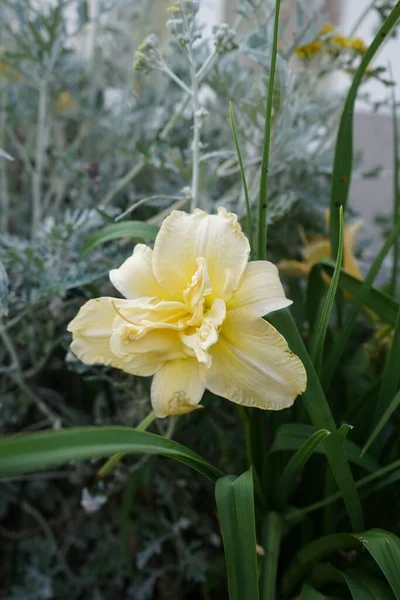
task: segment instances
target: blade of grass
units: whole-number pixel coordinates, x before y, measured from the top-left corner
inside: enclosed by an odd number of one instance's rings
[[[316,429],[326,429],[333,434],[326,438],[323,443],[327,457],[335,479],[342,494],[353,529],[360,532],[363,528],[363,517],[361,504],[352,473],[344,452],[342,440],[337,431],[336,424],[334,420],[328,403],[310,357],[299,332],[288,309],[284,309],[270,316],[270,321],[286,339],[291,350],[297,354],[303,362],[307,372],[307,389],[300,399],[304,404],[310,418]]]
[[[388,465],[357,481],[356,484],[357,489],[361,488],[387,475],[388,484],[400,479],[400,460],[396,460]],[[285,518],[287,521],[300,519],[304,516],[322,508],[338,500],[342,497],[341,491],[327,497],[304,508],[291,510],[290,512],[286,513]],[[393,475],[392,471],[398,471],[398,477],[396,473]],[[370,488],[373,492],[373,487]]]
[[[310,436],[293,456],[285,468],[280,478],[277,490],[276,495],[283,507],[287,507],[289,496],[298,474],[304,467],[306,463],[318,447],[330,434],[329,430],[323,429],[316,432]]]
[[[273,101],[276,63],[279,26],[280,8],[280,0],[276,0],[275,7],[274,25],[269,76],[267,100],[266,104],[263,154],[262,161],[260,183],[258,211],[257,244],[257,258],[265,261],[267,252],[267,220],[268,198],[269,170],[270,149],[271,137],[271,125]]]
[[[330,322],[331,316],[339,281],[342,264],[343,254],[343,207],[339,206],[339,238],[338,245],[339,249],[337,254],[335,267],[328,291],[326,299],[323,305],[322,312],[318,323],[313,333],[311,341],[311,357],[318,375],[321,370],[322,360],[326,334]]]
[[[399,172],[400,168],[399,149],[399,129],[397,111],[395,87],[394,84],[391,89],[393,132],[393,153],[394,157],[393,166],[394,171],[393,180],[393,224],[399,223],[400,218],[400,181]],[[397,280],[399,272],[400,246],[400,241],[398,238],[394,244],[393,253],[393,261],[391,279],[390,289],[392,297],[396,299],[397,287]],[[393,75],[391,65],[389,65],[389,71],[390,77],[393,81]]]
[[[282,590],[286,596],[290,596],[304,576],[309,572],[316,563],[333,552],[343,549],[361,545],[369,552],[385,576],[397,599],[400,600],[400,572],[398,567],[400,559],[400,539],[392,533],[379,529],[373,529],[356,535],[352,534],[337,533],[325,536],[311,542],[301,549],[286,569],[282,579]]]
[[[244,168],[240,147],[238,139],[235,120],[234,115],[233,107],[231,102],[229,102],[229,110],[232,133],[234,139],[241,175],[245,199],[246,208],[247,224],[247,235],[249,240],[251,252],[251,257],[254,257],[253,236],[253,228],[251,211],[248,188]]]
[[[362,450],[360,456],[362,457],[364,455],[381,432],[383,428],[389,420],[394,412],[398,407],[400,403],[400,389],[378,422],[371,435]]]
[[[400,386],[400,369],[398,368],[400,352],[400,308],[399,310],[396,325],[394,331],[392,343],[384,367],[382,379],[382,384],[379,393],[375,409],[374,424],[382,417],[383,420],[387,413],[396,409],[392,406],[395,399],[394,397]],[[379,454],[382,447],[383,440],[381,436],[374,445],[375,454]],[[390,399],[393,399],[389,405]]]
[[[399,221],[386,240],[383,246],[373,262],[366,277],[353,301],[352,307],[349,311],[334,343],[330,354],[328,357],[322,372],[322,381],[325,386],[328,386],[333,376],[341,358],[354,327],[359,313],[371,289],[384,260],[393,244],[400,233],[400,221]]]
[[[364,302],[364,306],[372,310],[382,321],[391,325],[395,326],[400,305],[389,296],[374,288],[371,288]],[[353,297],[357,296],[364,281],[359,280],[342,270],[340,276],[339,285],[343,290],[348,292]],[[334,262],[324,259],[313,268],[312,272],[318,269],[322,265],[324,269],[330,276],[333,272],[334,268]]]
[[[259,600],[257,565],[254,492],[252,473],[251,469],[238,477],[228,475],[217,480],[215,491],[218,511],[223,539],[229,591],[229,600]]]
[[[338,207],[342,205],[345,212],[347,202],[352,171],[353,157],[353,115],[357,92],[367,68],[397,22],[400,16],[400,0],[394,7],[380,28],[362,59],[354,77],[346,99],[341,117],[335,150],[330,206],[331,213],[330,224],[330,234],[332,253],[332,258],[336,257],[338,250],[339,228],[339,218]]]
[[[102,457],[119,453],[131,453],[156,454],[169,457],[188,465],[213,481],[217,480],[223,473],[214,467],[197,454],[184,446],[173,441],[154,434],[135,430],[127,427],[111,426],[107,427],[82,427],[53,431],[49,431],[15,435],[0,439],[0,477],[17,475],[31,472],[75,461]]]
[[[267,515],[263,523],[262,530],[262,546],[265,551],[265,556],[263,556],[260,579],[260,594],[261,600],[276,600],[276,586],[277,570],[279,558],[279,553],[281,540],[282,518],[278,513],[271,511]]]

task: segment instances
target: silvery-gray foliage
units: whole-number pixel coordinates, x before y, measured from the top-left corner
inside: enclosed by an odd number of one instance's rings
[[[86,0],[61,0],[47,5],[27,0],[5,0],[0,8],[3,21],[0,57],[0,193],[0,294],[2,318],[0,429],[6,433],[46,427],[104,424],[136,425],[148,410],[148,383],[107,368],[91,368],[74,361],[68,350],[67,324],[83,301],[93,296],[112,295],[106,272],[131,253],[131,243],[118,241],[81,256],[87,237],[136,206],[125,218],[156,221],[160,212],[176,204],[186,209],[191,196],[194,146],[198,149],[200,207],[210,210],[221,204],[245,216],[242,185],[229,121],[228,102],[233,104],[253,209],[257,201],[274,3],[239,0],[234,23],[218,25],[208,40],[196,18],[198,2],[183,3],[184,16],[164,14],[168,24],[138,52],[147,73],[131,70],[133,53],[150,32],[140,17],[143,1],[99,2],[100,14],[90,17]],[[219,597],[224,570],[217,557],[221,542],[212,496],[183,466],[162,460],[133,458],[120,465],[105,485],[106,505],[89,516],[81,506],[82,490],[91,491],[98,464],[70,465],[63,470],[5,483],[0,487],[0,519],[7,525],[0,535],[8,535],[1,584],[11,600],[127,597],[135,600],[188,598],[190,593],[207,598]],[[269,241],[274,257],[288,256],[298,251],[298,224],[322,228],[321,209],[326,206],[333,159],[333,144],[342,98],[331,91],[328,67],[303,63],[292,55],[296,46],[315,39],[324,20],[319,11],[323,0],[295,0],[289,21],[283,21],[274,97],[270,177]],[[229,448],[244,443],[233,426],[235,416],[215,403],[203,417],[160,432],[188,439],[210,461],[216,448],[222,448],[220,459],[228,473],[241,469]],[[200,79],[196,109],[184,88],[192,89],[189,49]],[[87,28],[92,28],[92,46],[87,56],[79,49]],[[193,124],[200,129],[200,138],[195,144]],[[77,18],[71,22],[67,16],[72,9]]]

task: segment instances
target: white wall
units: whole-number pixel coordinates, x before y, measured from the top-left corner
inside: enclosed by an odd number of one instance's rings
[[[396,95],[398,100],[400,100],[400,37],[396,39],[389,38],[385,43],[383,47],[372,63],[373,66],[382,66],[387,67],[390,61],[393,72],[393,77],[396,82]],[[370,3],[370,0],[343,0],[342,4],[341,25],[340,27],[344,34],[348,34],[359,17]],[[369,16],[363,22],[357,32],[358,35],[364,39],[367,44],[372,41],[376,27],[379,22],[379,18],[376,12],[371,11]],[[363,86],[362,90],[370,93],[374,101],[387,97],[389,89],[374,80]],[[342,86],[346,79],[340,76],[338,80]],[[363,107],[360,102],[357,109],[362,111]]]

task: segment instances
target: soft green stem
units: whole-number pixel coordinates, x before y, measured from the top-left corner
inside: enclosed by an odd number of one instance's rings
[[[393,179],[393,225],[396,225],[400,219],[400,189],[399,172],[400,168],[399,153],[399,126],[398,122],[396,101],[395,86],[392,86],[392,109],[393,131],[393,166],[394,170]],[[396,299],[398,273],[399,269],[400,249],[400,239],[398,238],[394,241],[393,254],[393,260],[390,289],[392,297]],[[390,78],[393,79],[393,75],[391,67],[389,67]]]
[[[45,78],[40,81],[39,88],[39,96],[38,115],[36,137],[35,162],[35,167],[32,180],[32,200],[33,204],[32,209],[31,236],[32,238],[35,236],[41,220],[42,178],[46,145],[46,118],[48,94],[47,82]]]
[[[253,237],[253,231],[252,216],[250,204],[248,188],[244,167],[240,146],[237,134],[236,126],[232,103],[229,101],[229,111],[232,131],[238,159],[241,175],[246,207],[247,225],[247,235],[249,239],[250,246],[251,252],[251,257],[254,258]]]
[[[192,183],[191,187],[192,193],[191,210],[195,209],[199,204],[199,184],[200,162],[200,141],[201,119],[199,112],[200,107],[199,100],[199,84],[193,55],[190,47],[188,54],[192,91],[193,119],[193,131],[192,154]]]
[[[259,195],[258,218],[257,253],[258,259],[265,260],[267,251],[267,220],[268,198],[269,171],[272,111],[275,75],[279,25],[280,5],[280,0],[276,0],[275,11],[273,41],[271,52],[271,57],[269,79],[265,118],[265,132]]]
[[[276,600],[276,585],[277,571],[281,539],[281,530],[282,520],[280,515],[275,512],[269,512],[262,525],[262,545],[265,551],[265,555],[262,562],[260,581],[260,596],[261,600]]]
[[[0,200],[1,204],[0,219],[0,232],[5,232],[7,231],[9,212],[9,197],[6,159],[2,158],[0,160]],[[0,91],[1,98],[0,105],[0,148],[4,147],[5,129],[6,124],[7,92],[7,88],[3,87]]]
[[[138,162],[126,175],[121,178],[114,188],[109,191],[101,203],[102,208],[103,207],[110,203],[117,194],[142,171],[146,163],[145,159],[141,158]],[[162,130],[159,136],[160,140],[165,141],[187,106],[192,97],[192,89],[190,92],[186,92],[180,104]],[[218,55],[216,52],[213,52],[204,63],[197,73],[196,77],[198,86],[201,83],[213,66]]]
[[[102,479],[111,472],[114,468],[127,453],[119,452],[110,457],[106,462],[99,470],[97,474],[97,479]],[[136,431],[146,431],[151,424],[155,421],[156,417],[154,411],[151,411],[135,428]]]

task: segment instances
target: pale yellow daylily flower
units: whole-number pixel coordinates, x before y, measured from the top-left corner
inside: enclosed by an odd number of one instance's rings
[[[289,260],[281,260],[278,265],[279,270],[286,275],[300,277],[307,277],[313,267],[322,259],[331,259],[332,255],[331,250],[331,244],[329,238],[320,236],[316,236],[309,238],[302,233],[302,240],[303,244],[302,253],[303,261]],[[358,232],[363,222],[359,220],[353,223],[347,224],[344,228],[343,267],[350,275],[362,281],[363,277],[354,255]],[[327,229],[329,225],[329,211],[326,211],[325,216]],[[326,282],[330,281],[329,277],[325,276]]]
[[[262,316],[290,305],[291,301],[286,299],[276,266],[266,261],[248,262],[249,246],[235,215],[220,207],[217,215],[209,215],[198,209],[190,214],[175,210],[165,219],[157,236],[153,250],[142,244],[136,245],[133,254],[120,267],[110,272],[110,280],[125,299],[105,297],[88,301],[67,328],[73,333],[72,351],[86,364],[100,363],[113,366],[135,375],[146,376],[154,375],[151,391],[153,408],[158,417],[189,412],[197,407],[206,388],[218,395],[242,405],[277,410],[290,406],[306,386],[306,374],[302,361],[290,351],[284,338]]]

